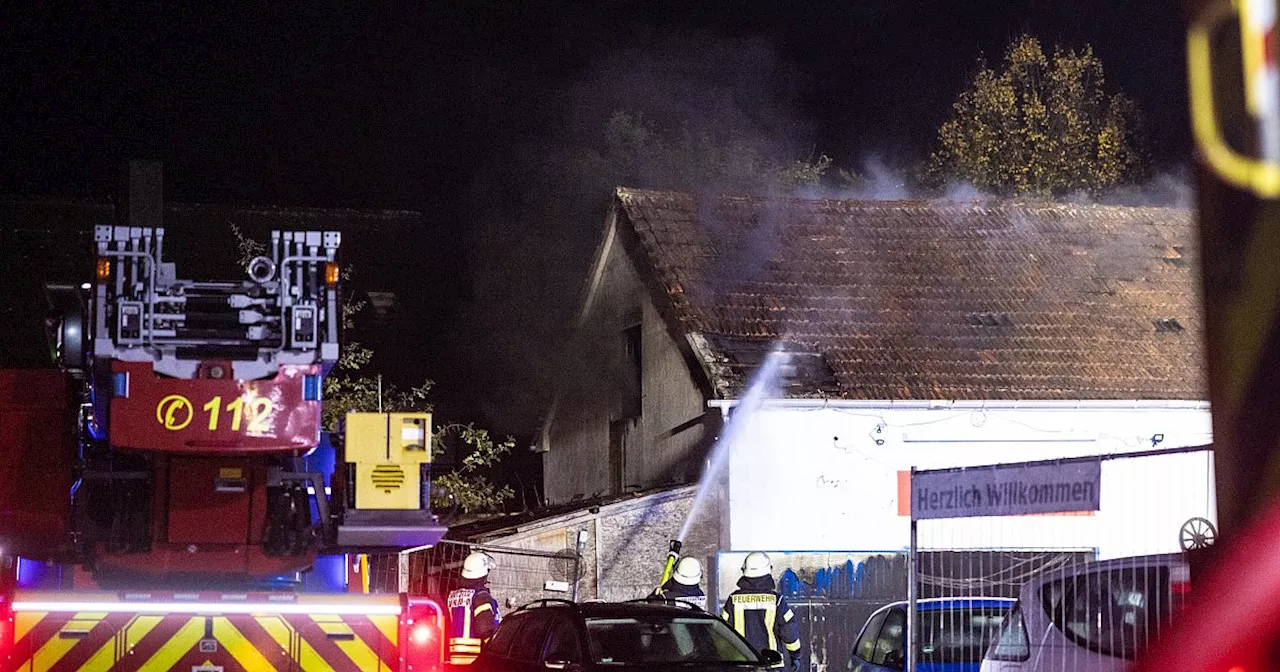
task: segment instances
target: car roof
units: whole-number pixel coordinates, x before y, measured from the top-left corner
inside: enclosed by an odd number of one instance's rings
[[[1093,572],[1127,568],[1162,567],[1173,567],[1187,564],[1186,557],[1180,553],[1169,553],[1124,557],[1092,561],[1072,565],[1039,575],[1027,581],[1023,586],[1023,590],[1041,585],[1050,581],[1072,576],[1085,572]]]
[[[1008,608],[1016,602],[1016,598],[972,596],[959,596],[961,597],[931,598],[917,600],[917,611],[938,611],[969,608]],[[906,599],[888,604],[880,608],[877,612],[897,607],[906,607],[909,603]]]
[[[545,609],[573,613],[589,618],[614,618],[631,617],[654,618],[703,618],[716,619],[713,615],[699,609],[663,600],[638,600],[629,602],[593,602],[573,603],[566,601],[542,601],[523,606],[511,615],[541,612]]]

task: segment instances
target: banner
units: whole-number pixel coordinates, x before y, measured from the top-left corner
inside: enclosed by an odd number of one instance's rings
[[[916,471],[911,478],[911,514],[913,520],[970,517],[1008,516],[1086,511],[1097,511],[1100,507],[1101,463],[1095,459],[1055,463],[986,466],[930,471]]]

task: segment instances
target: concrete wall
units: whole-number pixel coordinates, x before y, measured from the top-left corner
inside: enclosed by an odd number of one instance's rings
[[[730,550],[857,551],[899,550],[908,546],[909,509],[900,505],[900,474],[914,467],[925,469],[1132,452],[1159,447],[1197,446],[1211,443],[1208,407],[1148,408],[965,409],[947,407],[909,409],[884,407],[802,409],[766,408],[751,419],[744,441],[730,449]],[[969,519],[920,522],[920,546],[927,548],[1023,547],[1096,549],[1102,558],[1177,551],[1179,526],[1193,516],[1216,519],[1211,462],[1208,452],[1103,462],[1101,511],[1090,515]]]
[[[657,587],[670,540],[678,535],[695,499],[695,487],[683,487],[599,507],[597,512],[583,511],[537,522],[517,529],[474,540],[482,543],[555,552],[567,547],[566,540],[576,538],[578,531],[586,531],[587,537],[583,557],[583,574],[578,586],[580,599],[628,600],[645,596]],[[691,525],[684,543],[684,555],[700,559],[704,567],[704,585],[714,585],[713,570],[719,545],[722,498],[713,493],[707,499]]]
[[[550,503],[569,502],[574,496],[610,495],[694,481],[699,474],[706,445],[719,421],[719,412],[708,413],[702,393],[694,381],[680,348],[669,332],[621,243],[615,240],[605,253],[600,279],[589,303],[589,309],[573,345],[577,368],[560,394],[543,440],[545,496]],[[641,400],[638,417],[626,402],[635,388],[626,360],[624,330],[638,324],[641,331]],[[610,423],[630,417],[634,421],[626,423],[626,451],[621,457],[620,474],[614,472],[610,455]],[[711,429],[703,427],[709,418]]]

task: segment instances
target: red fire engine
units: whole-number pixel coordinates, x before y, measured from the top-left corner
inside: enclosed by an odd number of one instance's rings
[[[429,600],[399,595],[315,594],[281,587],[280,579],[308,571],[320,553],[383,552],[436,543],[444,531],[429,509],[430,414],[350,414],[334,441],[337,456],[332,475],[305,469],[303,458],[319,444],[323,377],[338,359],[342,319],[338,259],[341,235],[334,231],[274,231],[267,252],[249,262],[243,279],[221,281],[184,279],[165,255],[165,232],[158,203],[158,166],[134,165],[128,225],[101,224],[94,229],[96,261],[89,282],[48,287],[51,315],[47,327],[57,368],[0,370],[0,659],[9,670],[189,669],[210,672],[225,670],[433,670],[440,662],[439,608]],[[55,565],[66,577],[58,591],[27,591],[15,582],[18,557]]]

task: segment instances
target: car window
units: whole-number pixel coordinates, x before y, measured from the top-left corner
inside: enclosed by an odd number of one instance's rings
[[[578,631],[573,620],[566,618],[561,618],[556,620],[551,624],[542,657],[542,661],[557,661],[571,663],[583,663]]]
[[[1164,567],[1125,567],[1108,570],[1092,572],[1048,582],[1042,589],[1043,606],[1054,625],[1076,644],[1102,654],[1129,659],[1134,658],[1157,633],[1161,624],[1168,619],[1170,609],[1168,569]]]
[[[550,620],[542,612],[548,610],[542,609],[526,617],[527,621],[516,634],[509,653],[507,657],[517,660],[530,661],[537,661],[541,655]]]
[[[1030,648],[1020,603],[1016,603],[1006,618],[999,633],[985,657],[989,660],[1019,662],[1028,660],[1030,656]]]
[[[889,611],[882,611],[873,615],[866,624],[856,645],[855,655],[863,661],[871,662],[874,655],[876,642],[883,623]]]
[[[870,662],[874,664],[890,666],[900,666],[904,659],[903,654],[905,647],[906,617],[905,609],[895,608],[888,611],[875,646],[874,656]]]
[[[592,659],[600,665],[696,664],[701,663],[754,663],[760,661],[755,652],[722,621],[716,618],[676,617],[597,617],[587,619],[586,624]]]
[[[980,661],[1005,620],[1006,608],[1002,606],[965,606],[957,608],[923,610],[918,613],[920,632],[918,643],[921,663],[974,663]]]
[[[494,655],[506,657],[509,653],[511,646],[521,625],[530,619],[525,615],[514,615],[503,620],[490,640],[485,644],[485,650]]]

